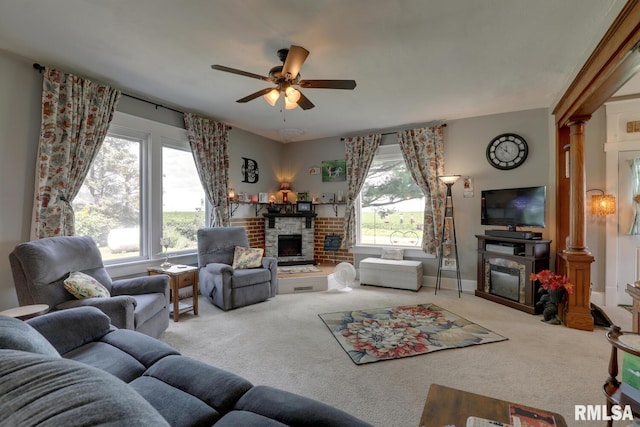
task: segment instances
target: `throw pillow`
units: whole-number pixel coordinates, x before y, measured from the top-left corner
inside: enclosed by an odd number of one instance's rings
[[[403,249],[402,249],[383,248],[381,257],[382,259],[395,260],[403,260]]]
[[[259,248],[252,248],[242,247],[236,246],[234,250],[234,258],[232,268],[235,269],[244,269],[262,267],[262,257],[265,249]]]
[[[94,278],[82,272],[72,272],[67,279],[64,280],[64,288],[78,299],[92,298],[97,297],[102,297],[106,298],[110,297],[110,294],[106,287],[105,287]]]

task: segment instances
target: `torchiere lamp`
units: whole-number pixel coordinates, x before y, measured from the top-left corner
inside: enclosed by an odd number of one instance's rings
[[[446,270],[453,270],[455,268],[457,278],[458,290],[458,296],[461,296],[462,287],[456,237],[454,215],[452,193],[452,187],[462,175],[444,175],[437,178],[444,183],[447,188],[445,206],[445,212],[443,220],[440,244],[439,248],[438,265],[435,294],[441,286],[443,266],[446,260],[448,263]],[[454,263],[456,264],[451,263],[451,259],[444,257],[444,246],[453,246],[453,252],[455,256]],[[452,240],[445,241],[447,222],[448,218],[451,224],[451,234]]]

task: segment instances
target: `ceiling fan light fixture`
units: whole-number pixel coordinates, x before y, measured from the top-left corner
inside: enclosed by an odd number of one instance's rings
[[[299,105],[295,102],[291,102],[288,97],[285,97],[285,109],[289,110],[294,109]]]
[[[286,95],[288,101],[293,103],[297,103],[300,98],[300,92],[296,89],[290,86],[285,90],[285,97]]]
[[[268,103],[272,106],[275,106],[280,96],[280,91],[276,89],[272,89],[272,90],[268,92],[263,96],[267,103]]]

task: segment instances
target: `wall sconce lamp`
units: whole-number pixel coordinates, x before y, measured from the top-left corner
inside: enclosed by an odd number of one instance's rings
[[[234,201],[235,199],[235,192],[233,188],[229,188],[228,198],[230,201]]]
[[[604,190],[598,189],[591,189],[586,192],[594,191],[598,191],[602,194],[591,195],[591,205],[590,209],[592,215],[604,216],[616,213],[616,200],[615,196],[610,194],[605,194]]]
[[[283,195],[283,203],[287,203],[288,201],[288,197],[287,195],[290,190],[291,192],[291,187],[289,182],[281,182],[280,185],[280,191],[282,191]]]

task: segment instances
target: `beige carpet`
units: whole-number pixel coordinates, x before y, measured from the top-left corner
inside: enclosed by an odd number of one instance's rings
[[[455,291],[443,290],[434,295],[433,288],[424,288],[419,292],[356,286],[351,293],[321,292],[279,295],[266,302],[226,312],[211,305],[206,298],[200,296],[200,315],[182,314],[179,323],[172,323],[161,339],[187,355],[243,376],[255,384],[266,384],[308,396],[340,408],[377,426],[417,427],[430,384],[437,383],[561,413],[571,427],[602,426],[602,422],[574,422],[574,404],[605,404],[601,388],[606,379],[610,349],[601,327],[590,333],[542,323],[540,318],[464,293],[459,300]],[[434,303],[506,337],[508,341],[451,351],[358,366],[349,360],[317,314],[361,308]],[[627,331],[631,327],[631,314],[620,307],[604,307],[608,316]]]

